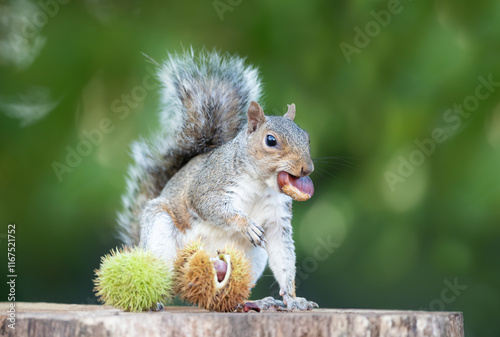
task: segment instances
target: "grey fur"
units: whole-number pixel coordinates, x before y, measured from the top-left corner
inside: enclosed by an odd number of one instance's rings
[[[134,143],[132,149],[135,162],[130,168],[126,194],[123,199],[124,207],[118,218],[122,231],[122,240],[129,245],[139,245],[151,251],[171,265],[179,249],[194,240],[202,240],[204,249],[212,254],[228,244],[233,245],[242,251],[250,261],[253,283],[261,276],[267,261],[280,286],[280,291],[287,308],[309,309],[318,305],[295,295],[295,249],[292,234],[292,198],[281,190],[279,176],[282,171],[296,177],[305,177],[315,169],[310,155],[309,135],[293,122],[295,106],[291,105],[285,117],[266,116],[257,101],[260,95],[260,83],[255,69],[244,66],[242,59],[205,52],[196,57],[192,51],[172,57],[160,68],[159,77],[162,83],[162,109],[160,113],[161,130],[149,141],[144,140]],[[274,144],[267,143],[270,135],[276,138]]]
[[[129,168],[126,188],[126,192],[122,197],[123,208],[118,214],[119,236],[123,243],[132,246],[138,244],[140,233],[139,222],[141,213],[147,201],[157,197],[165,185],[176,172],[192,158],[199,154],[210,151],[234,138],[245,123],[246,110],[251,101],[258,101],[261,95],[261,85],[256,68],[245,66],[243,59],[226,55],[222,56],[214,52],[203,52],[196,56],[192,49],[180,55],[169,55],[169,59],[160,68],[158,74],[161,84],[161,107],[159,112],[160,130],[148,140],[143,139],[132,144],[132,155],[134,162]]]

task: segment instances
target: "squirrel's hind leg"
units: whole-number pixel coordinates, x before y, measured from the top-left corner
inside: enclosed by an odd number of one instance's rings
[[[173,220],[169,214],[165,209],[165,201],[159,198],[149,201],[143,211],[141,219],[141,228],[140,245],[144,248],[151,251],[166,261],[171,265],[171,262],[175,259],[177,252],[177,243],[179,240],[181,234],[175,225]]]
[[[317,303],[309,301],[304,298],[298,297],[291,299],[293,301],[292,305],[287,305],[281,300],[275,299],[270,296],[259,300],[250,301],[258,306],[261,310],[272,311],[290,311],[295,309],[303,311],[304,310],[311,310],[319,307]]]

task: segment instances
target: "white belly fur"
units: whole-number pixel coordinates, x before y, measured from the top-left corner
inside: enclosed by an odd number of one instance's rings
[[[233,227],[223,228],[202,220],[198,220],[182,236],[182,240],[184,245],[192,241],[202,239],[204,249],[210,254],[214,254],[219,250],[229,244],[243,251],[250,260],[254,282],[260,277],[267,263],[268,256],[266,250],[260,247],[254,247],[242,233]],[[280,218],[287,215],[284,205],[289,199],[289,197],[264,184],[248,184],[234,188],[234,204],[235,208],[250,216],[253,221],[264,228],[265,232],[268,232],[269,227],[278,225]],[[249,180],[242,179],[242,181],[253,181]],[[275,232],[270,229],[269,233]]]

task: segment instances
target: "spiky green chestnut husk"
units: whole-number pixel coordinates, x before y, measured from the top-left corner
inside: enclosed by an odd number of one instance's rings
[[[239,304],[244,304],[250,295],[250,290],[253,285],[252,282],[251,271],[249,262],[239,250],[229,246],[218,252],[218,256],[228,255],[231,265],[229,278],[222,287],[217,285],[216,274],[211,257],[207,252],[203,250],[199,242],[188,245],[183,249],[178,252],[177,258],[174,264],[174,288],[182,300],[196,304],[208,310],[223,312],[233,312]]]
[[[111,253],[101,258],[101,264],[99,269],[95,271],[97,277],[94,280],[96,294],[101,302],[126,311],[144,311],[156,307],[158,303],[165,305],[168,300],[172,298],[172,280],[171,273],[166,263],[151,252],[140,248],[124,248],[119,250],[112,250]]]

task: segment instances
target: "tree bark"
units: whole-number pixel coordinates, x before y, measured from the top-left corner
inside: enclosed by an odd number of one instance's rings
[[[58,337],[81,336],[105,337],[182,336],[295,336],[390,337],[436,337],[440,336],[455,337],[464,337],[463,314],[458,312],[388,311],[384,310],[316,309],[308,312],[216,313],[193,307],[167,307],[161,312],[128,313],[107,306],[16,302],[15,323],[15,330],[9,328],[10,321],[8,312],[10,303],[2,302],[0,306],[0,336]]]

